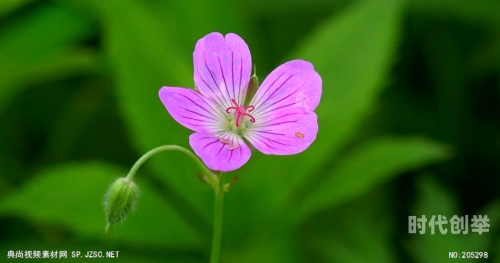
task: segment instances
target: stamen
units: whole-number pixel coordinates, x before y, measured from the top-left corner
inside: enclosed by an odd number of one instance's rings
[[[251,123],[255,123],[255,118],[247,112],[251,112],[256,108],[252,105],[248,106],[242,106],[238,104],[235,100],[236,99],[231,99],[231,103],[232,102],[234,106],[229,107],[226,109],[226,113],[230,113],[231,110],[234,110],[234,117],[236,120],[236,127],[239,127],[241,119],[245,116],[249,117]]]

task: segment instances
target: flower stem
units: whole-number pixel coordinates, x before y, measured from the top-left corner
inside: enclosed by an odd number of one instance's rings
[[[143,163],[155,154],[165,151],[178,151],[183,153],[192,158],[195,162],[198,165],[205,175],[206,181],[211,185],[214,190],[215,195],[214,212],[212,246],[210,263],[219,263],[221,241],[223,209],[223,199],[225,191],[225,174],[223,173],[215,174],[208,169],[199,158],[198,158],[190,151],[182,147],[175,145],[163,145],[165,146],[160,146],[149,151],[140,157],[134,164],[127,175],[126,179],[132,180],[136,173]]]
[[[218,182],[214,174],[203,164],[201,160],[196,157],[192,152],[180,146],[174,145],[164,145],[153,149],[149,151],[140,157],[135,163],[132,167],[127,175],[126,179],[132,180],[135,175],[137,171],[144,162],[151,157],[156,154],[165,151],[178,151],[183,153],[192,158],[204,173],[209,184],[215,189]]]
[[[219,263],[221,240],[222,229],[223,207],[223,199],[225,191],[225,173],[220,173],[218,183],[218,185],[215,189],[214,214],[212,245],[210,263]]]

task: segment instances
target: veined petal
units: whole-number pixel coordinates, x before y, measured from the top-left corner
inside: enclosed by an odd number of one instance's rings
[[[219,33],[211,33],[198,41],[193,54],[194,64],[194,80],[197,88],[205,96],[225,109],[232,106],[231,99],[235,99],[240,106],[244,102],[251,72],[251,57],[249,49],[246,43],[238,35],[230,33],[225,36]]]
[[[191,135],[189,139],[190,144],[194,151],[202,160],[208,168],[218,171],[227,172],[238,169],[244,165],[249,159],[251,155],[250,149],[239,136],[233,135],[232,136],[222,140],[211,134],[198,132]]]
[[[194,131],[201,132],[214,132],[221,129],[221,125],[224,112],[220,109],[208,101],[195,91],[186,88],[168,87],[162,87],[159,92],[160,99],[172,117],[183,126]]]
[[[267,154],[284,155],[289,155],[299,153],[307,149],[316,138],[318,130],[317,115],[313,112],[303,112],[301,108],[290,109],[275,111],[258,124],[250,128],[245,135],[245,138],[257,149],[263,153]]]
[[[257,91],[250,104],[256,108],[252,114],[258,120],[276,111],[289,107],[292,108],[299,108],[306,112],[311,112],[316,108],[319,103],[322,91],[322,79],[314,69],[311,63],[301,60],[294,60],[281,65],[269,74]]]

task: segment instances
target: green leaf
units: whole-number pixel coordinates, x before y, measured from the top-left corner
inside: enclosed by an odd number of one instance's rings
[[[337,205],[364,193],[373,187],[403,172],[446,159],[449,155],[449,149],[441,144],[426,139],[409,137],[407,138],[389,138],[381,139],[362,145],[343,157],[336,167],[329,173],[325,175],[326,179],[318,186],[314,189],[309,190],[311,194],[300,201],[301,205],[294,212],[297,220],[301,221],[321,210]],[[297,202],[293,201],[290,203],[294,204]]]
[[[231,236],[231,245],[245,247],[248,237],[260,232],[255,230],[255,226],[268,225],[270,220],[289,223],[289,218],[279,221],[284,215],[297,209],[286,210],[290,196],[297,187],[303,185],[305,180],[316,180],[315,175],[324,163],[331,163],[335,153],[353,136],[355,130],[368,113],[382,87],[383,80],[387,72],[395,45],[401,11],[401,3],[392,1],[361,1],[352,5],[340,16],[334,15],[316,30],[291,58],[310,60],[323,79],[323,93],[320,105],[317,110],[319,129],[318,137],[311,147],[304,152],[293,156],[278,156],[264,155],[253,150],[251,160],[237,172],[241,179],[230,193],[232,197],[226,199],[225,229]],[[243,205],[246,210],[235,213],[229,212]],[[266,230],[262,230],[264,236]]]
[[[55,80],[80,73],[87,73],[94,72],[97,67],[97,60],[95,52],[91,50],[80,49],[80,50],[61,48],[56,52],[52,53],[41,59],[34,64],[28,64],[16,71],[10,72],[9,80],[9,84],[14,86],[23,87],[41,82]]]
[[[419,218],[425,215],[427,219],[426,229],[424,234],[419,234],[418,229],[416,234],[409,234],[411,239],[407,245],[408,249],[419,262],[448,262],[449,258],[449,252],[455,251],[459,253],[458,256],[462,256],[460,252],[490,252],[490,258],[492,253],[488,246],[493,237],[493,226],[500,221],[500,202],[495,203],[478,212],[477,215],[487,215],[490,219],[490,231],[481,235],[471,231],[472,220],[473,215],[468,215],[468,234],[451,234],[450,229],[451,225],[449,221],[453,216],[464,217],[465,215],[461,214],[455,197],[448,192],[431,177],[423,177],[417,182],[419,197],[417,205],[413,210],[412,216]],[[436,220],[439,215],[445,216],[448,222],[442,226],[448,230],[446,234],[441,233],[437,225],[433,235],[430,230],[429,222],[434,215]]]
[[[92,27],[88,20],[70,9],[53,4],[49,4],[30,12],[19,18],[11,21],[8,27],[4,27],[0,34],[0,72],[9,72],[9,74],[0,74],[0,110],[5,105],[13,94],[26,84],[26,80],[33,76],[38,77],[37,73],[53,74],[58,75],[60,71],[67,72],[66,65],[79,67],[83,64],[88,63],[88,57],[82,58],[81,53],[68,58],[68,54],[73,55],[73,46],[79,41],[92,34]],[[61,61],[64,55],[69,61]]]
[[[171,32],[175,23],[167,23],[160,17],[149,11],[144,1],[127,1],[127,8],[123,8],[123,1],[111,0],[109,1],[92,1],[94,9],[98,11],[106,33],[104,37],[104,47],[113,68],[113,77],[117,83],[116,93],[123,115],[124,120],[128,127],[133,145],[141,154],[161,145],[174,144],[189,148],[188,141],[190,131],[173,120],[161,102],[158,95],[159,89],[164,86],[194,87],[193,80],[192,57],[180,57],[181,45],[190,45],[194,48],[195,43],[178,43]],[[178,202],[177,207],[186,207],[186,212],[192,213],[196,225],[205,226],[208,234],[211,220],[212,201],[213,197],[209,188],[196,177],[196,173],[201,173],[191,160],[178,153],[166,153],[149,161],[146,165],[153,168],[178,196],[171,202]]]
[[[35,222],[59,223],[67,227],[72,231],[84,237],[99,238],[104,238],[137,244],[148,244],[162,246],[199,248],[200,238],[180,217],[152,188],[145,184],[138,182],[141,193],[137,209],[129,215],[123,224],[115,227],[113,232],[105,237],[104,233],[105,221],[102,203],[104,194],[111,183],[117,178],[126,175],[126,171],[104,163],[88,162],[89,163],[70,164],[49,168],[36,175],[35,179],[26,183],[16,192],[4,198],[0,204],[0,214],[14,214]]]
[[[402,7],[400,1],[388,0],[386,1],[360,1],[346,8],[343,14],[332,17],[326,21],[301,45],[291,58],[298,58],[310,61],[323,79],[323,92],[320,104],[316,111],[318,116],[319,130],[316,141],[304,152],[293,156],[272,158],[259,156],[252,161],[252,168],[264,176],[271,174],[279,174],[282,182],[274,187],[274,191],[285,193],[303,184],[307,180],[318,180],[313,176],[324,163],[330,163],[339,151],[355,134],[356,130],[364,119],[370,112],[383,86],[386,75],[391,64],[393,52],[396,47]]]
[[[194,0],[190,1],[156,1],[151,3],[152,12],[161,16],[166,22],[163,26],[171,35],[176,37],[176,42],[180,43],[179,47],[186,51],[184,60],[191,62],[194,46],[197,40],[211,32],[220,32],[224,34],[231,32],[240,34],[246,31],[244,21],[239,11],[242,8],[238,5],[229,4],[224,1]],[[183,24],[181,26],[171,26],[171,25]],[[242,36],[247,41],[246,36]]]

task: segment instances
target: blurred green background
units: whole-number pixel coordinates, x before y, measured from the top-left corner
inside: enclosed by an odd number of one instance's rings
[[[222,262],[390,262],[448,262],[449,251],[489,252],[489,257],[480,262],[500,262],[500,194],[500,125],[498,121],[500,110],[500,0],[457,1],[404,0],[341,0],[281,1],[277,0],[217,1],[92,0],[81,1],[1,0],[0,9],[0,261],[6,260],[8,251],[67,251],[70,258],[72,251],[120,251],[118,262],[208,262],[214,193],[196,177],[197,170],[188,158],[175,153],[164,153],[151,159],[136,177],[142,192],[137,209],[109,235],[104,235],[103,194],[113,180],[124,175],[138,157],[156,146],[174,144],[188,147],[189,132],[169,116],[157,95],[161,85],[193,87],[192,53],[197,40],[210,32],[237,33],[248,43],[259,76],[263,78],[278,65],[292,59],[304,59],[312,62],[323,79],[323,96],[317,111],[320,127],[317,139],[306,152],[292,156],[267,156],[255,151],[248,165],[229,175],[241,178],[225,198],[222,252]],[[489,233],[460,235],[444,234],[408,234],[408,218],[412,215],[444,215],[449,219],[454,215],[488,215],[491,225]],[[107,262],[111,259],[92,259],[92,262]]]

